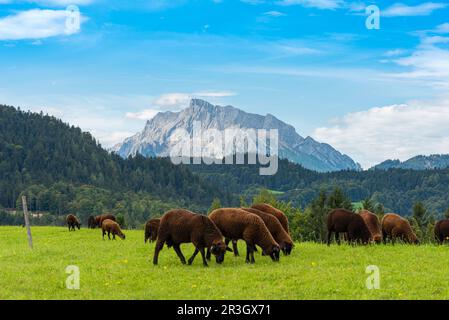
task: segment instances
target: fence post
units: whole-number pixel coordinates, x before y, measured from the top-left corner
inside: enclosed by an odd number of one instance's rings
[[[28,213],[27,203],[26,198],[26,196],[22,196],[22,203],[24,215],[26,229],[27,229],[28,240],[30,248],[33,249],[33,244],[31,231]]]

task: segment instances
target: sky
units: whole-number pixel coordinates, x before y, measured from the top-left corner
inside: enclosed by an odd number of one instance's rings
[[[387,159],[405,160],[419,154],[449,153],[449,3],[445,1],[400,1],[298,0],[139,0],[132,1],[101,0],[0,0],[0,103],[52,114],[93,134],[107,148],[143,129],[146,121],[161,111],[176,111],[186,107],[193,96],[221,105],[232,105],[248,112],[260,114],[271,114],[295,127],[298,133],[330,144],[367,168]],[[380,10],[379,28],[367,28],[367,8],[374,5]]]

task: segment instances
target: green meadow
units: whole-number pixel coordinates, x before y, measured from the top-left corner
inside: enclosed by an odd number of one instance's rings
[[[348,245],[330,246],[312,243],[298,243],[290,257],[282,257],[279,263],[272,262],[269,258],[256,253],[256,265],[247,265],[244,260],[245,246],[240,242],[241,257],[236,257],[228,253],[222,266],[211,261],[208,268],[204,268],[199,255],[192,266],[182,265],[173,250],[164,248],[161,253],[158,267],[150,263],[155,245],[144,244],[142,231],[125,231],[126,240],[102,241],[100,229],[69,232],[66,228],[52,227],[33,227],[34,250],[28,248],[25,228],[18,227],[0,227],[0,299],[445,299],[449,298],[449,247],[429,245],[416,246],[402,245],[380,245],[353,247]],[[380,273],[380,288],[369,290],[366,286],[366,268],[370,265],[378,266]],[[78,266],[80,273],[80,288],[76,290],[66,289],[66,279],[71,276],[65,272],[68,265]],[[182,245],[182,250],[187,257],[194,251],[191,244]]]

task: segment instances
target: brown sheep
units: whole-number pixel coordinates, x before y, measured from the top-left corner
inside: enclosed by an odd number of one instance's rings
[[[278,243],[276,242],[263,221],[259,216],[237,208],[225,208],[221,209],[217,209],[210,213],[209,217],[217,226],[227,239],[235,240],[242,239],[246,242],[247,246],[246,263],[255,263],[254,256],[254,249],[255,245],[260,246],[265,254],[270,256],[273,261],[279,261],[279,256],[280,248]]]
[[[214,223],[206,216],[194,213],[187,210],[179,209],[167,211],[161,218],[158,232],[158,236],[153,261],[154,266],[158,264],[158,256],[164,245],[165,242],[169,248],[172,246],[183,264],[187,264],[179,246],[183,243],[193,243],[196,249],[192,256],[188,261],[188,265],[192,264],[197,254],[201,253],[204,266],[208,266],[205,255],[205,248],[212,251],[216,258],[216,262],[220,264],[224,261],[224,257],[226,250],[226,246],[223,240],[223,235]]]
[[[97,227],[101,227],[102,226],[102,222],[107,219],[114,221],[116,221],[116,217],[114,215],[110,214],[102,214],[104,215],[95,216],[97,217],[90,216],[88,220],[88,227],[93,229]]]
[[[256,204],[252,205],[252,208],[259,210],[263,212],[268,213],[275,216],[279,221],[283,227],[285,231],[289,234],[289,222],[287,216],[280,210],[268,204],[261,203],[263,204]]]
[[[367,210],[362,210],[359,214],[363,219],[369,230],[371,235],[371,239],[376,243],[381,243],[382,241],[382,234],[380,222],[377,216],[373,213]]]
[[[446,241],[449,240],[449,219],[444,219],[446,220],[441,220],[436,223],[434,228],[435,236],[436,240],[440,243],[438,244],[443,244],[445,240]]]
[[[327,244],[330,245],[332,233],[334,232],[337,243],[340,244],[339,233],[346,233],[348,238],[348,242],[360,242],[366,245],[370,240],[371,235],[369,230],[362,217],[359,215],[347,210],[343,209],[335,209],[329,213],[327,223],[328,232],[327,237]]]
[[[152,219],[148,220],[145,226],[145,243],[149,240],[150,243],[156,240],[157,238],[158,230],[160,222],[160,219],[158,218],[154,219]]]
[[[68,226],[69,231],[74,230],[72,231],[76,231],[76,228],[74,227],[77,227],[79,231],[81,225],[79,221],[75,215],[71,214],[70,214],[66,217],[66,221]]]
[[[110,239],[111,241],[110,235],[112,232],[113,238],[114,241],[117,234],[123,241],[125,239],[125,235],[122,232],[118,223],[114,221],[109,219],[106,219],[102,221],[102,232],[103,240],[106,233],[108,234],[109,241]]]
[[[252,208],[241,208],[244,210],[251,213],[258,215],[264,222],[273,237],[278,244],[285,255],[290,255],[294,245],[293,241],[288,233],[284,229],[278,219],[272,215],[256,209]]]
[[[384,243],[386,243],[388,236],[392,241],[394,243],[397,237],[411,244],[418,244],[419,242],[416,235],[413,231],[411,227],[409,222],[405,219],[398,215],[393,213],[389,213],[384,216],[382,220],[382,234]]]

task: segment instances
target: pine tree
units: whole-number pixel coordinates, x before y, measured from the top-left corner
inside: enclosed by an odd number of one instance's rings
[[[372,202],[370,198],[368,198],[362,201],[362,205],[364,210],[369,210],[367,211],[373,212],[375,211],[375,207]]]
[[[248,207],[248,205],[244,196],[242,196],[244,195],[240,196],[239,203],[240,201],[240,207],[243,208]]]
[[[378,203],[375,207],[374,212],[378,217],[381,220],[385,214],[385,210],[383,205],[380,203]]]
[[[333,209],[341,208],[349,210],[353,210],[352,202],[351,201],[339,187],[335,187],[333,191],[329,196],[328,201],[327,203],[330,208]]]
[[[272,205],[276,207],[277,201],[276,197],[273,194],[273,193],[266,189],[262,189],[259,194],[255,196],[253,200],[253,204],[266,203]]]
[[[223,207],[222,206],[220,199],[216,198],[215,197],[208,211],[208,213],[210,213],[215,210]]]
[[[427,214],[427,210],[423,204],[424,203],[418,202],[414,204],[413,211],[413,215],[412,215],[421,230],[426,226],[429,220],[429,218]]]
[[[327,204],[328,203],[326,193],[322,190],[319,194],[317,198],[313,201],[310,207],[310,214],[312,233],[314,241],[324,242],[326,237],[327,232],[326,223],[327,217],[330,210]]]

